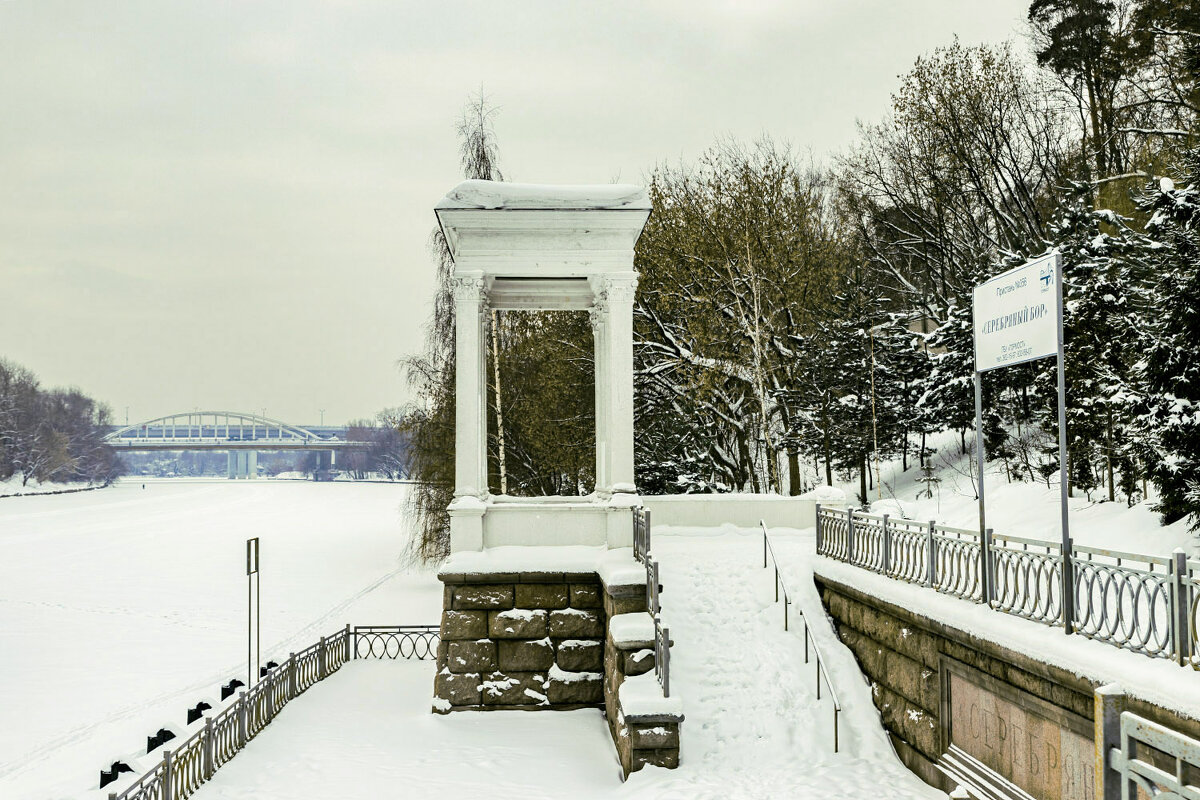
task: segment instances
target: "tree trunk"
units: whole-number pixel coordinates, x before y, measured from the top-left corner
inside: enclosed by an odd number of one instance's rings
[[[794,496],[800,494],[801,483],[800,473],[799,456],[797,452],[793,451],[787,453],[788,465],[789,487],[788,494]]]
[[[1106,465],[1108,485],[1108,498],[1110,502],[1115,502],[1114,472],[1112,454],[1113,447],[1112,436],[1112,413],[1110,408],[1107,413],[1106,426]]]
[[[860,485],[860,489],[859,493],[860,501],[864,507],[867,505],[868,499],[867,477],[868,467],[868,456],[865,451],[861,454],[859,463]]]

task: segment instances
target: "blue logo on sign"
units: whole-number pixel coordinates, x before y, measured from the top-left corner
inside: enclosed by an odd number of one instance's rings
[[[1041,290],[1043,293],[1049,291],[1052,285],[1054,278],[1054,269],[1052,265],[1048,265],[1040,271],[1040,280],[1042,285]]]

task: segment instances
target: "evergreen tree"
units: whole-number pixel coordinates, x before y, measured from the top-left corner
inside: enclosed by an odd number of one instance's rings
[[[1200,530],[1200,347],[1200,269],[1196,269],[1200,259],[1200,149],[1188,154],[1183,164],[1182,189],[1167,179],[1145,197],[1145,206],[1154,213],[1147,230],[1161,247],[1156,251],[1149,299],[1154,311],[1144,322],[1149,336],[1144,359],[1139,365],[1146,392],[1145,404],[1146,422],[1155,439],[1148,443],[1148,467],[1160,496],[1158,507],[1165,524],[1187,516],[1192,530]]]

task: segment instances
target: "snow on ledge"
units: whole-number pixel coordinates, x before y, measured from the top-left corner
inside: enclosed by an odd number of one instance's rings
[[[1153,658],[1078,635],[1065,635],[1061,628],[1051,627],[991,609],[981,604],[959,599],[932,589],[891,579],[870,571],[824,557],[815,557],[812,561],[814,574],[842,583],[884,601],[924,616],[976,638],[992,642],[1002,647],[1037,658],[1096,684],[1118,683],[1126,693],[1200,721],[1200,679],[1195,671],[1163,658]]]
[[[439,568],[439,575],[474,574],[506,574],[528,572],[596,573],[606,587],[642,585],[646,582],[645,567],[634,559],[632,547],[610,549],[603,545],[595,546],[580,545],[554,546],[531,545],[527,546],[510,545],[489,548],[479,551],[460,551],[452,554]]]
[[[640,186],[629,184],[571,185],[528,184],[467,179],[455,187],[435,206],[435,210],[450,209],[496,209],[519,210],[546,209],[596,210],[651,210],[651,204],[646,190]]]
[[[654,620],[647,612],[632,612],[624,614],[615,615],[609,619],[609,628],[615,644],[619,647],[626,648],[642,644],[653,642],[655,638]]]
[[[439,574],[477,573],[562,572],[583,573],[596,571],[598,562],[610,551],[604,546],[571,545],[567,546],[525,546],[512,545],[488,548],[478,551],[460,551],[452,554],[441,566]]]
[[[635,717],[675,717],[682,722],[683,716],[683,704],[679,697],[664,697],[653,671],[641,675],[628,677],[621,684],[618,695],[621,712],[625,718]]]

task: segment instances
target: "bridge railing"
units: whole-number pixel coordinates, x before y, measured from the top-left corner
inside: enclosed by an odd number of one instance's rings
[[[1177,663],[1200,669],[1197,628],[1200,617],[1200,561],[1187,559],[1182,550],[1166,557],[1072,545],[1064,558],[1061,542],[976,531],[859,512],[817,506],[817,553],[901,580],[922,585],[1026,619],[1066,628],[1066,633],[1074,633],[1149,656],[1174,659]],[[1062,588],[1064,569],[1069,569],[1073,590],[1065,599]]]
[[[162,750],[161,760],[122,791],[108,793],[109,800],[184,800],[192,794],[275,718],[286,704],[337,671],[350,659],[428,659],[436,657],[439,626],[348,626],[287,657],[285,661],[267,672],[259,682],[218,713],[205,717],[203,726],[175,748]]]

